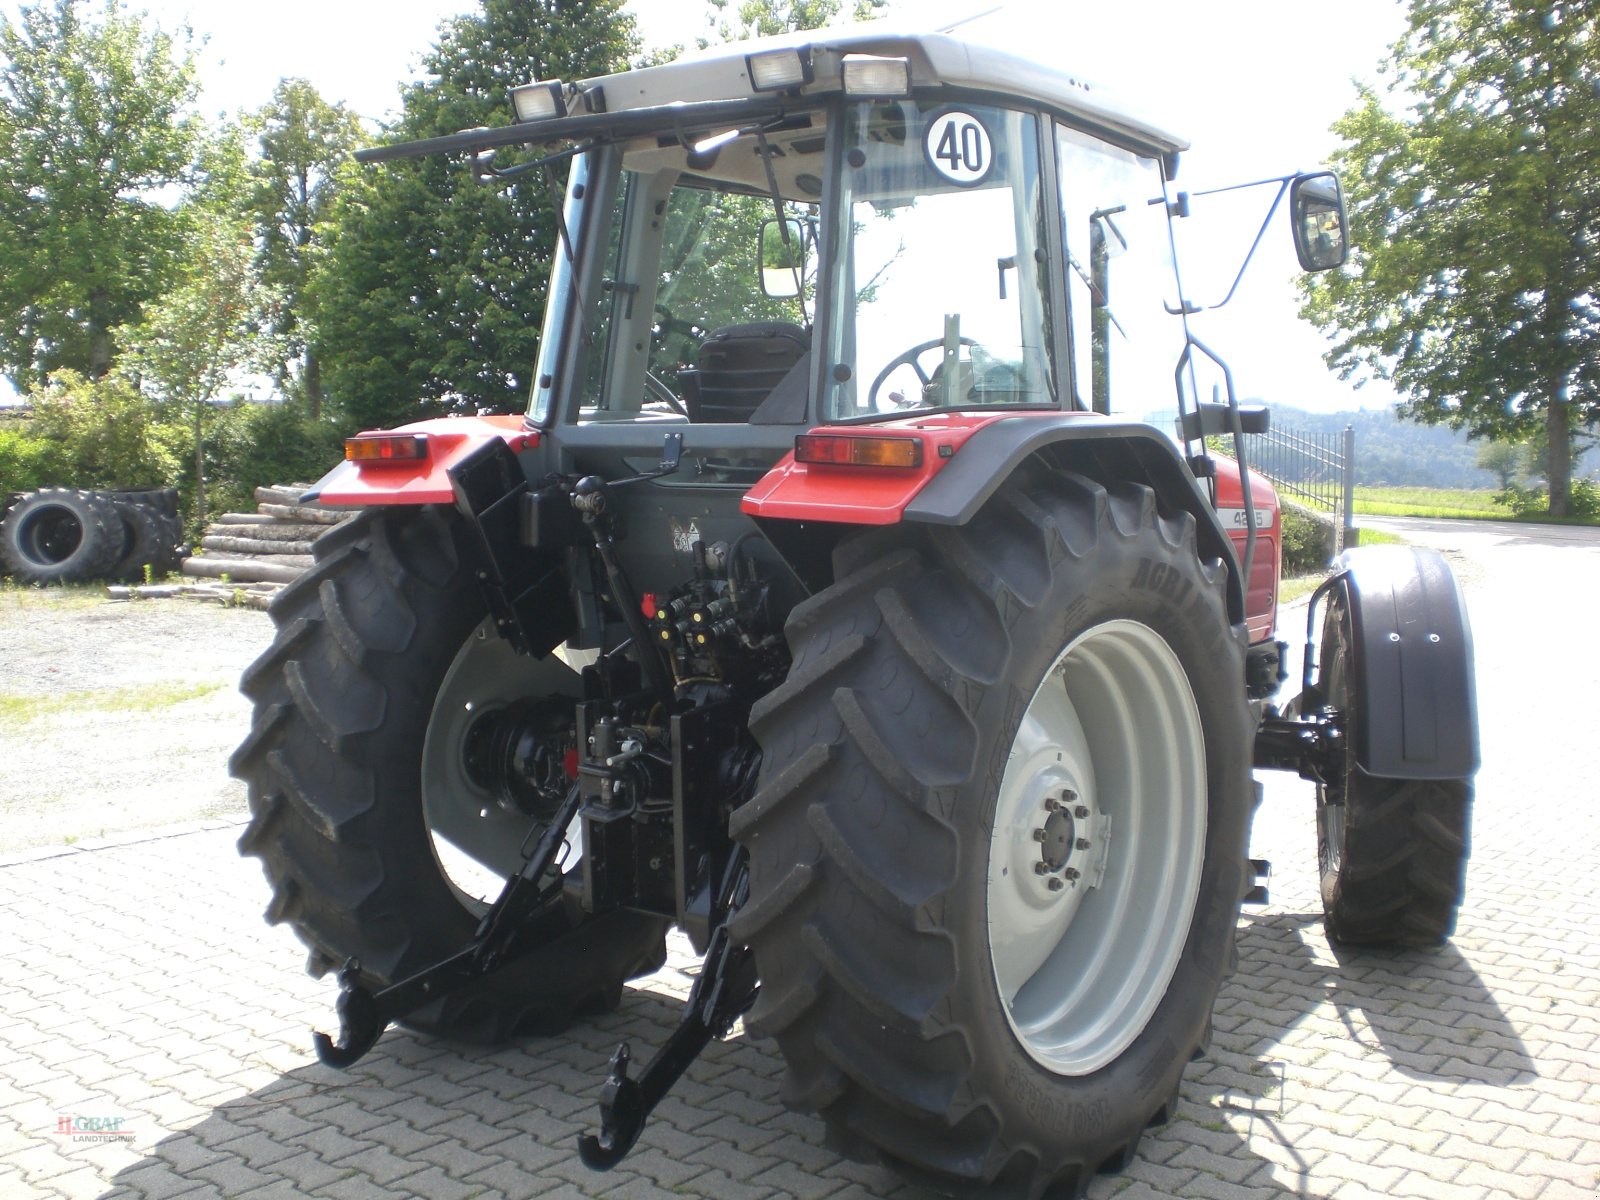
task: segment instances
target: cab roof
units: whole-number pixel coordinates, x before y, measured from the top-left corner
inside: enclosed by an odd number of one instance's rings
[[[802,31],[708,48],[665,64],[584,80],[580,89],[602,88],[606,112],[618,112],[672,105],[747,99],[757,95],[749,76],[749,56],[792,48],[809,56],[812,79],[797,90],[802,96],[842,91],[840,68],[845,55],[861,54],[909,60],[913,87],[967,89],[1036,102],[1167,156],[1188,148],[1188,140],[1105,92],[1057,68],[1028,57],[948,33],[910,32],[876,22],[821,30]]]

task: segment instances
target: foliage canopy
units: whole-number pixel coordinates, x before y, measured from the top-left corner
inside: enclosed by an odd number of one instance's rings
[[[323,229],[332,212],[338,172],[365,137],[359,119],[342,104],[330,104],[304,79],[282,79],[271,101],[250,118],[250,130],[258,136],[259,156],[254,163],[247,207],[257,243],[257,270],[275,298],[268,316],[270,330],[280,339],[280,354],[272,372],[276,383],[287,396],[304,403],[313,418],[319,416],[323,397],[316,322],[308,314],[312,277],[319,265]]]
[[[327,388],[346,423],[365,428],[452,410],[516,410],[528,394],[556,224],[551,194],[531,180],[504,192],[479,184],[461,162],[431,155],[370,169],[347,168],[328,241],[329,263],[311,289]],[[531,79],[576,79],[621,69],[638,48],[633,22],[618,0],[484,0],[482,11],[447,22],[437,47],[424,58],[425,81],[408,86],[393,140],[417,139],[510,121],[508,90]]]
[[[104,375],[114,359],[113,328],[137,320],[145,303],[164,291],[179,267],[186,215],[174,201],[201,181],[204,130],[192,105],[198,89],[186,30],[174,36],[148,27],[110,0],[96,19],[86,19],[83,0],[23,5],[15,22],[0,15],[0,237],[0,367],[21,389],[42,382],[50,371],[67,367],[92,376]]]
[[[1370,88],[1334,127],[1345,143],[1334,158],[1348,186],[1355,250],[1346,270],[1307,278],[1303,315],[1336,337],[1328,360],[1345,378],[1365,372],[1394,381],[1408,417],[1467,429],[1477,436],[1520,439],[1541,428],[1548,440],[1551,513],[1567,512],[1574,431],[1600,418],[1600,7],[1583,0],[1411,0],[1408,32],[1392,51],[1390,99],[1408,106],[1398,115]]]

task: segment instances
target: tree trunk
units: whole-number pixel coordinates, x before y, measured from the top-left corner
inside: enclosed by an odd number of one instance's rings
[[[320,378],[320,360],[315,350],[308,345],[305,352],[304,369],[302,380],[305,398],[308,403],[311,418],[315,421],[320,420],[322,413],[323,393]]]
[[[113,350],[108,311],[110,302],[109,293],[103,288],[93,288],[88,296],[89,351],[89,376],[94,379],[103,378],[109,371],[113,356]]]
[[[1564,517],[1570,514],[1572,451],[1572,439],[1569,404],[1556,390],[1549,398],[1547,412],[1549,512],[1551,516]]]
[[[207,511],[204,467],[203,421],[205,406],[203,401],[196,401],[194,416],[194,464],[196,476],[196,520],[203,527],[207,521]]]

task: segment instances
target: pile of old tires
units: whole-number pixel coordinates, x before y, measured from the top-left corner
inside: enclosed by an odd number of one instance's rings
[[[49,488],[12,496],[0,521],[0,561],[8,573],[24,583],[57,584],[101,581],[130,582],[164,576],[180,567],[182,531],[175,488],[120,491]]]

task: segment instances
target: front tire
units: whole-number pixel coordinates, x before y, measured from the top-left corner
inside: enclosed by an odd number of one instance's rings
[[[1473,788],[1470,779],[1424,780],[1392,779],[1370,775],[1357,764],[1352,738],[1347,738],[1336,778],[1317,787],[1318,856],[1325,931],[1331,943],[1356,946],[1430,947],[1446,941],[1454,931],[1465,888]],[[1339,711],[1347,732],[1356,726],[1352,620],[1346,593],[1335,588],[1324,619],[1317,692],[1326,704]]]
[[[519,656],[491,632],[484,601],[464,560],[459,523],[443,509],[367,510],[318,540],[315,566],[273,601],[276,641],[245,674],[241,688],[255,703],[254,727],[230,766],[248,785],[252,819],[239,844],[241,853],[258,857],[274,891],[267,920],[290,923],[309,948],[308,970],[317,977],[355,957],[369,987],[395,982],[465,947],[504,876],[516,868],[534,820],[498,809],[489,794],[474,789],[465,759],[471,712],[525,698],[565,696],[576,677],[557,659]],[[551,939],[533,954],[410,1015],[405,1024],[465,1040],[493,1042],[521,1033],[555,1033],[575,1015],[616,1005],[625,979],[656,969],[665,960],[664,920],[624,910],[586,917],[573,902],[558,896],[550,915]]]
[[[1145,1127],[1170,1116],[1183,1066],[1204,1047],[1214,998],[1230,964],[1246,856],[1251,735],[1240,634],[1228,627],[1221,564],[1198,561],[1191,517],[1160,515],[1149,490],[1042,472],[1009,483],[967,528],[867,535],[839,552],[835,585],[795,609],[786,631],[794,657],[789,678],[751,714],[765,756],[759,793],[734,815],[733,832],[751,853],[751,895],[735,929],[754,948],[763,988],[748,1027],[778,1039],[788,1065],[784,1101],[823,1114],[834,1144],[857,1157],[879,1158],[919,1182],[959,1193],[1080,1196],[1096,1172],[1125,1165]]]

